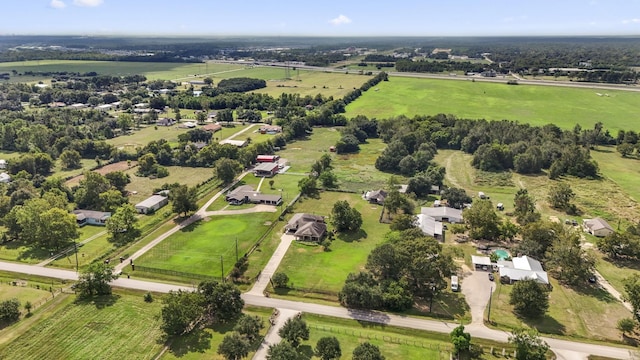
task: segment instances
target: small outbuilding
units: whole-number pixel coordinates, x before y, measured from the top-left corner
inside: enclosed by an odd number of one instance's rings
[[[595,236],[600,237],[604,237],[611,234],[616,231],[603,219],[598,217],[593,219],[583,219],[583,227],[585,231]]]
[[[475,270],[481,270],[488,271],[493,268],[493,264],[491,262],[490,258],[485,256],[480,256],[472,255],[471,257]]]
[[[164,206],[168,204],[168,197],[163,196],[159,195],[152,195],[152,196],[139,203],[135,205],[135,207],[138,213],[147,214],[152,213],[156,211]]]
[[[455,223],[459,223],[463,222],[463,216],[461,210],[445,206],[441,206],[437,207],[421,207],[421,214],[423,214],[433,218],[437,221],[444,222]]]
[[[381,189],[373,191],[369,191],[364,194],[364,199],[372,203],[383,205],[384,201],[388,194],[385,190]]]
[[[256,160],[256,162],[261,163],[274,163],[278,161],[280,157],[277,155],[257,155]]]
[[[261,163],[256,165],[253,169],[254,176],[259,177],[272,177],[276,175],[278,173],[279,169],[279,164],[277,163]]]

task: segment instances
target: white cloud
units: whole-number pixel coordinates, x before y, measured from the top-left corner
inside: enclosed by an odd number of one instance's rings
[[[344,15],[340,14],[339,16],[329,21],[330,23],[337,26],[351,23],[352,21],[351,19]]]
[[[640,24],[640,18],[636,18],[632,19],[624,20],[621,22],[624,24]]]
[[[51,0],[50,5],[52,8],[61,9],[65,7],[66,7],[66,5],[63,1],[59,0]]]
[[[87,7],[95,7],[101,5],[103,2],[103,0],[74,0],[74,5],[78,6]]]

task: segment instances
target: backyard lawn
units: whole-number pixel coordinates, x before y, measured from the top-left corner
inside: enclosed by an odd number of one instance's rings
[[[243,256],[268,229],[270,222],[275,220],[276,213],[255,213],[251,214],[216,216],[210,217],[193,224],[174,234],[156,246],[136,261],[136,265],[151,268],[170,270],[219,278],[221,274],[221,266],[223,266],[226,275],[236,262],[236,239],[238,244],[238,255]],[[140,275],[140,271],[136,271],[135,275]],[[221,265],[221,256],[224,261]]]
[[[154,359],[162,348],[160,324],[161,320],[159,316],[161,305],[160,300],[149,303],[144,302],[142,294],[137,293],[133,294],[116,292],[113,296],[99,298],[91,302],[74,302],[75,296],[65,295],[67,298],[27,329],[17,339],[0,347],[0,359],[120,359],[124,358],[137,359]],[[12,326],[0,332],[12,331]]]
[[[350,118],[360,114],[373,118],[383,119],[404,114],[409,117],[417,115],[453,114],[461,118],[496,120],[508,119],[535,125],[542,125],[553,123],[564,129],[571,129],[578,123],[584,128],[592,128],[596,122],[603,122],[605,129],[612,131],[634,129],[640,117],[637,111],[637,104],[640,99],[640,93],[617,90],[601,90],[561,87],[528,85],[510,86],[500,83],[476,82],[471,81],[407,78],[390,76],[389,82],[382,82],[376,86],[380,91],[367,91],[358,99],[347,106],[345,115]],[[608,96],[597,96],[601,92],[606,92]]]
[[[287,273],[294,288],[298,288],[311,293],[315,291],[331,294],[334,298],[343,286],[348,274],[362,270],[370,251],[378,244],[384,240],[384,235],[388,230],[388,225],[379,223],[378,221],[382,207],[365,202],[359,194],[331,192],[322,192],[319,199],[300,199],[295,205],[292,213],[309,213],[326,216],[328,221],[334,203],[341,200],[346,200],[362,214],[363,224],[361,231],[354,234],[338,234],[332,243],[330,251],[323,251],[323,247],[313,244],[294,242],[289,249],[277,271]]]
[[[135,204],[145,199],[153,194],[153,190],[160,187],[164,184],[178,183],[192,187],[201,183],[213,177],[213,172],[212,168],[194,167],[166,166],[169,172],[169,176],[162,178],[158,178],[152,179],[148,177],[139,177],[135,175],[138,169],[134,168],[126,170],[125,173],[129,174],[132,182],[126,186],[126,190],[135,193],[129,197],[130,203]],[[165,211],[164,208],[158,211]]]

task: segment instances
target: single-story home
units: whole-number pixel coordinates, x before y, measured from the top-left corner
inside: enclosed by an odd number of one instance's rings
[[[233,205],[240,205],[246,203],[263,204],[276,206],[282,204],[282,196],[275,194],[263,194],[259,192],[254,190],[252,186],[248,185],[239,186],[231,191],[226,195],[226,201]]]
[[[205,131],[208,131],[214,133],[221,130],[223,126],[217,123],[211,123],[213,124],[208,124],[204,125],[201,129]]]
[[[239,147],[244,147],[248,145],[248,141],[246,140],[228,140],[228,139],[220,142],[220,144],[227,144]]]
[[[515,281],[532,279],[540,283],[548,285],[549,281],[547,274],[543,269],[541,263],[537,260],[527,256],[523,256],[519,257],[514,257],[511,261],[499,260],[497,264],[501,281],[509,283],[513,283]]]
[[[370,203],[374,203],[382,205],[384,201],[388,194],[385,190],[379,189],[381,190],[369,191],[364,194],[364,199],[370,202]]]
[[[598,237],[604,237],[611,234],[616,231],[603,219],[598,217],[593,219],[583,219],[583,225],[584,231]]]
[[[416,221],[418,228],[420,228],[424,234],[435,238],[442,241],[443,235],[443,222],[438,221],[431,217],[424,214],[417,214],[416,217]]]
[[[189,121],[182,124],[183,129],[184,128],[194,128],[198,125],[194,122],[191,122]]]
[[[85,225],[89,225],[106,226],[106,220],[110,218],[112,213],[106,212],[90,210],[85,210],[79,209],[72,212],[76,215],[77,224],[81,227]]]
[[[254,176],[261,177],[272,177],[276,175],[278,173],[279,169],[279,164],[277,163],[258,163],[253,169]]]
[[[458,209],[453,208],[444,206],[438,207],[421,207],[421,214],[423,214],[433,218],[437,221],[444,222],[455,223],[459,223],[463,222],[463,218],[462,211]]]
[[[165,118],[161,118],[156,121],[156,125],[161,126],[171,126],[175,124],[176,122],[176,120],[172,118],[168,118],[164,117]]]
[[[311,241],[320,241],[325,235],[327,231],[327,226],[324,221],[324,217],[317,215],[302,213],[295,213],[285,227],[285,232],[294,234],[296,240]]]
[[[277,155],[257,155],[256,160],[256,162],[261,163],[274,163],[278,161],[280,157]]]
[[[8,173],[4,172],[0,173],[0,183],[9,183],[11,181],[11,177]]]
[[[135,205],[135,207],[138,213],[147,214],[155,211],[168,204],[168,197],[163,196],[159,195],[153,195],[141,202]]]

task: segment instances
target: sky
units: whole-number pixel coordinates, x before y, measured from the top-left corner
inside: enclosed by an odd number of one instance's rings
[[[297,1],[259,0],[1,0],[0,7],[3,16],[0,25],[0,35],[131,35],[154,36],[231,36],[235,35],[270,36],[456,36],[589,35],[640,35],[640,0],[425,0],[385,1],[371,0],[353,1],[347,0]]]

